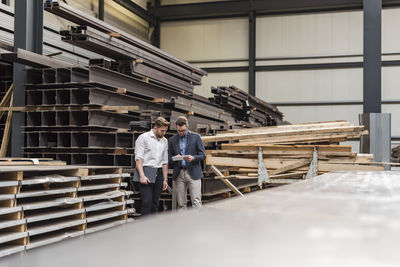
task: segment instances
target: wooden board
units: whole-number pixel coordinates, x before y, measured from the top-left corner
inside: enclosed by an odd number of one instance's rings
[[[207,156],[206,161],[206,165],[225,166],[239,167],[252,168],[258,168],[258,160],[256,159],[239,158],[217,157]],[[319,162],[318,167],[318,171],[323,172],[339,171],[350,170],[383,170],[383,167],[379,166],[358,165],[336,164],[321,162]],[[287,165],[292,164],[297,160],[291,160],[269,159],[265,159],[264,162],[268,170],[273,169],[277,169],[285,167]],[[303,167],[298,170],[308,170],[308,167]]]

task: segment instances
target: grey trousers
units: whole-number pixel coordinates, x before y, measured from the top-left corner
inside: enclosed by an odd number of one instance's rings
[[[187,190],[189,189],[191,199],[192,207],[197,208],[202,208],[201,195],[201,179],[193,179],[190,174],[188,170],[181,170],[176,180],[173,181],[173,189],[176,195],[178,207],[178,209],[186,209],[187,205]]]

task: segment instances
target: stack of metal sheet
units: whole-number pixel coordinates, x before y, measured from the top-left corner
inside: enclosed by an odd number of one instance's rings
[[[243,120],[253,124],[262,124],[259,126],[265,126],[276,125],[281,123],[283,118],[283,114],[274,106],[269,104],[264,101],[245,92],[234,86],[221,86],[214,88],[212,88],[212,92],[215,96],[209,99],[212,102],[219,105],[224,108],[231,111],[234,114],[235,118],[240,118]]]
[[[11,64],[3,63],[0,62],[0,99],[3,99],[7,91],[10,87],[12,83],[12,69],[13,69]],[[7,116],[7,112],[6,111],[0,119],[0,137],[4,136],[3,135],[5,125]]]
[[[188,63],[178,59],[147,43],[104,22],[90,16],[59,1],[45,1],[46,10],[77,24],[61,32],[63,41],[103,56],[91,59],[88,66],[80,67],[52,60],[47,57],[21,50],[14,53],[1,53],[1,59],[10,62],[19,62],[36,68],[27,70],[26,98],[25,157],[52,158],[65,161],[69,164],[123,166],[131,168],[134,164],[134,142],[136,137],[144,131],[149,130],[155,118],[161,115],[171,121],[171,130],[175,130],[174,120],[183,115],[188,117],[191,130],[211,135],[217,131],[250,126],[275,125],[283,116],[278,112],[265,114],[265,110],[273,110],[258,98],[253,101],[256,105],[247,107],[243,111],[249,111],[255,119],[251,120],[226,106],[212,103],[206,98],[193,94],[193,85],[199,85],[206,72]],[[254,100],[246,94],[241,99]],[[118,109],[103,109],[106,107],[118,107]]]

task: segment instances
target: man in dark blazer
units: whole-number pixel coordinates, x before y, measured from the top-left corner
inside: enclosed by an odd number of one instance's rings
[[[173,167],[173,173],[172,177],[173,181],[173,189],[176,195],[177,199],[178,208],[186,208],[187,202],[187,188],[189,190],[192,206],[197,208],[202,206],[201,197],[201,179],[203,176],[201,162],[205,160],[206,156],[205,152],[204,145],[199,134],[189,131],[188,128],[189,127],[187,118],[183,116],[177,117],[176,126],[178,134],[172,136],[169,140],[168,155],[169,153],[169,162]]]

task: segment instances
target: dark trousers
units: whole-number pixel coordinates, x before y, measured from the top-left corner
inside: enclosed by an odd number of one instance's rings
[[[141,215],[147,215],[152,213],[156,213],[158,210],[159,205],[159,201],[162,191],[164,178],[163,177],[162,168],[160,168],[157,172],[157,176],[155,182],[156,183],[142,184],[140,182],[141,204]]]

